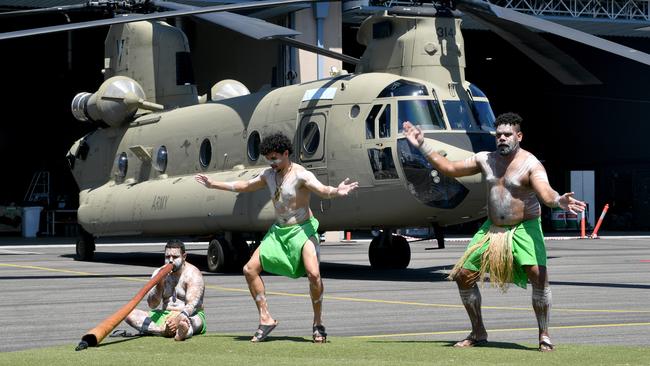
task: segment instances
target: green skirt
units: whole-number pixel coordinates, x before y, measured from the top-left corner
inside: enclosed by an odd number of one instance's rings
[[[311,237],[315,237],[318,243],[318,235],[317,231],[319,226],[318,220],[314,216],[300,224],[285,226],[279,226],[275,224],[271,227],[261,242],[259,255],[262,268],[267,272],[292,278],[298,278],[304,276],[306,272],[302,258],[302,249],[304,245]]]
[[[518,225],[514,226],[514,230],[512,242],[512,247],[514,263],[513,284],[526,289],[528,280],[527,275],[522,266],[530,265],[537,266],[546,266],[547,258],[540,218],[524,221]],[[483,246],[472,253],[463,264],[463,268],[475,271],[479,271],[481,264],[481,255],[489,247],[489,240]],[[472,239],[467,248],[469,248],[486,235],[492,223],[489,218],[481,227]]]

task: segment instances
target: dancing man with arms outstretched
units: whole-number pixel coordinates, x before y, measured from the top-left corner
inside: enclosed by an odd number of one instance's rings
[[[545,352],[554,350],[548,330],[548,325],[552,300],[546,265],[547,259],[540,218],[541,210],[540,201],[545,205],[552,208],[560,207],[571,212],[583,212],[586,204],[573,198],[573,192],[560,195],[551,187],[544,167],[534,155],[520,147],[523,135],[521,131],[522,117],[513,113],[504,113],[495,120],[497,150],[492,152],[480,152],[462,161],[450,161],[436,152],[431,142],[426,139],[421,131],[408,121],[404,123],[404,133],[410,143],[418,148],[433,166],[443,174],[453,177],[467,176],[482,173],[486,179],[488,194],[488,218],[470,242],[466,251],[450,273],[450,279],[455,280],[459,288],[461,299],[471,321],[472,331],[466,338],[456,343],[454,347],[470,347],[485,344],[487,340],[487,332],[482,321],[481,306],[481,296],[476,282],[483,279],[486,272],[490,272],[490,282],[505,292],[510,282],[525,289],[528,281],[532,284],[532,302],[539,328],[539,350]]]
[[[291,161],[289,157],[293,151],[291,140],[282,134],[278,133],[263,138],[259,149],[270,165],[262,174],[248,181],[222,182],[214,181],[204,174],[199,174],[195,177],[198,182],[209,188],[241,192],[251,192],[268,187],[275,210],[276,219],[247,264],[242,268],[259,313],[259,326],[250,341],[257,342],[264,341],[278,323],[270,314],[265,294],[265,286],[260,274],[263,270],[268,272],[293,278],[298,278],[307,274],[309,281],[311,300],[314,315],[312,333],[314,343],[325,343],[327,335],[322,320],[323,285],[320,274],[318,257],[319,245],[318,223],[309,206],[311,192],[326,199],[346,196],[358,186],[358,182],[350,182],[347,178],[336,187],[323,185],[312,173],[300,165]]]

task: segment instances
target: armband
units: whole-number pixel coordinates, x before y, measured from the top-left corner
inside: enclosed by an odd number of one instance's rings
[[[425,140],[418,148],[422,154],[426,157],[427,157],[432,153],[434,152],[434,148]]]
[[[227,187],[229,191],[235,192],[235,186],[233,182],[224,182],[224,183]]]

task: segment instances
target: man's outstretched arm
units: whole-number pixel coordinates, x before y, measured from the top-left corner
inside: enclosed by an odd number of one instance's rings
[[[325,199],[330,199],[338,197],[347,196],[352,191],[358,187],[358,182],[350,182],[349,178],[347,178],[336,187],[328,186],[323,184],[316,178],[314,174],[309,171],[303,171],[298,173],[298,177],[310,191]]]
[[[262,179],[262,175],[258,175],[258,176],[247,181],[242,181],[226,182],[216,181],[211,179],[207,176],[203,174],[195,174],[195,180],[201,184],[208,188],[214,189],[225,190],[235,192],[251,192],[256,191],[265,187],[267,183]]]
[[[403,123],[403,132],[407,139],[413,146],[417,147],[420,151],[434,167],[444,175],[452,177],[459,177],[473,175],[481,172],[480,168],[474,156],[462,161],[451,161],[446,158],[435,151],[433,147],[425,139],[421,130],[409,122],[407,121]]]
[[[581,212],[585,210],[586,206],[584,202],[577,200],[573,198],[574,192],[569,192],[561,195],[550,186],[547,174],[541,163],[539,163],[530,171],[530,183],[541,202],[548,207],[553,208],[560,207],[565,210],[575,213]]]

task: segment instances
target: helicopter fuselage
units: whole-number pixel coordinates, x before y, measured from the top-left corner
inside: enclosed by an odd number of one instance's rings
[[[456,224],[485,216],[486,192],[481,175],[455,179],[442,176],[430,166],[419,152],[410,146],[400,132],[402,122],[407,119],[421,126],[427,138],[434,140],[437,148],[453,160],[463,159],[479,151],[494,149],[494,138],[488,130],[480,128],[477,118],[466,115],[478,127],[473,130],[464,129],[467,121],[458,121],[446,104],[467,103],[447,95],[447,90],[427,82],[386,73],[363,73],[346,75],[158,113],[144,114],[126,126],[100,129],[79,140],[69,152],[76,157],[73,172],[80,188],[79,222],[85,230],[97,236],[130,235],[205,235],[223,231],[258,232],[266,230],[275,218],[268,191],[249,193],[207,190],[193,180],[195,173],[206,173],[213,179],[225,181],[249,180],[269,167],[259,153],[259,139],[272,132],[283,132],[295,142],[293,160],[309,169],[325,184],[336,185],[346,177],[359,182],[359,189],[349,197],[330,201],[312,195],[311,209],[321,222],[321,230],[336,230],[379,227],[390,228]],[[80,158],[80,148],[86,150],[85,159]]]

